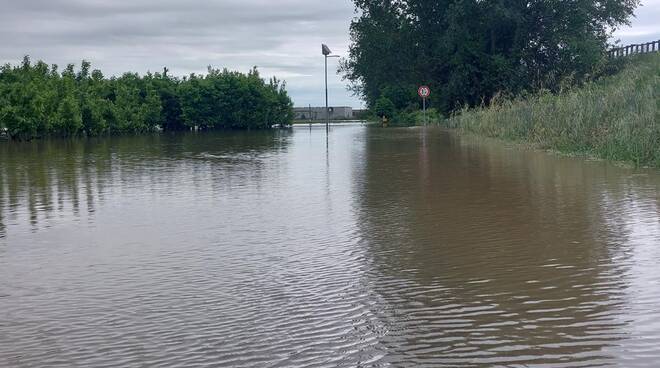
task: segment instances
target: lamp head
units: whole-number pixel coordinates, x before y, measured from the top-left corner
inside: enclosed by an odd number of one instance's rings
[[[322,45],[322,54],[326,56],[330,55],[331,53],[331,51],[327,45],[323,44]]]

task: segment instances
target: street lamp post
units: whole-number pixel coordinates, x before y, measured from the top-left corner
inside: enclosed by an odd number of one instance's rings
[[[328,57],[340,57],[337,55],[331,55],[331,51],[327,45],[322,44],[322,53],[325,59],[325,109],[326,131],[327,135],[329,131],[329,114],[328,93],[328,74],[327,69],[328,61]]]

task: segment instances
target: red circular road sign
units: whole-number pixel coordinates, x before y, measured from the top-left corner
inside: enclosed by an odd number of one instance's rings
[[[427,86],[420,86],[418,90],[418,94],[420,97],[425,99],[429,97],[431,93],[431,91],[429,87]]]

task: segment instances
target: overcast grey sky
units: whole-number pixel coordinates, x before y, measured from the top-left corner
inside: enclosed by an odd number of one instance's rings
[[[296,106],[319,105],[323,104],[323,59],[320,53],[320,44],[325,41],[336,54],[346,55],[349,43],[348,28],[354,14],[351,0],[54,0],[0,0],[0,62],[16,63],[25,55],[62,66],[85,59],[108,75],[131,71],[139,72],[160,71],[166,65],[175,75],[186,75],[192,72],[205,72],[207,65],[245,71],[256,65],[264,77],[276,76],[287,81],[288,89]],[[644,0],[631,27],[618,31],[616,35],[624,43],[660,39],[660,0]],[[347,92],[340,77],[335,74],[337,59],[330,59],[330,88],[331,104],[358,107],[363,104]]]

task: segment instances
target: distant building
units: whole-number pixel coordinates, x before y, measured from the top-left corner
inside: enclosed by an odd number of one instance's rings
[[[294,119],[301,121],[309,120],[316,121],[322,121],[326,119],[325,111],[325,107],[296,107],[294,110]],[[353,119],[353,111],[352,107],[329,107],[329,114],[328,116],[330,120],[349,120]]]

